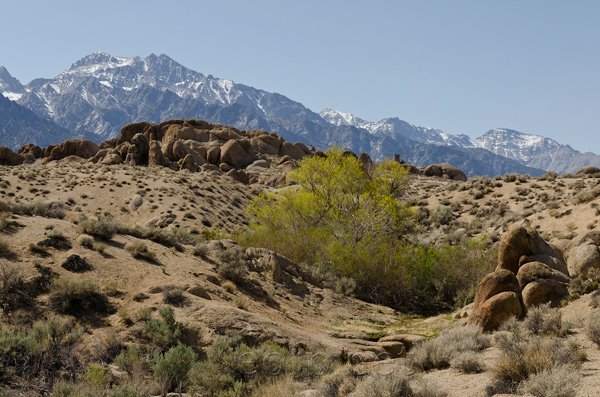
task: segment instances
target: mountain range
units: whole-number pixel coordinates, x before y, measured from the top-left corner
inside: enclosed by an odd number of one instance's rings
[[[476,140],[464,135],[450,135],[438,129],[414,126],[397,118],[387,118],[377,122],[369,122],[349,114],[329,109],[316,113],[287,97],[200,73],[187,68],[165,55],[128,58],[97,52],[76,62],[66,71],[51,79],[36,79],[24,86],[4,68],[0,66],[0,94],[9,99],[0,98],[0,145],[16,149],[26,143],[34,143],[42,146],[59,142],[67,137],[87,138],[97,142],[118,136],[123,125],[139,121],[159,122],[171,118],[197,118],[246,130],[262,129],[278,133],[290,141],[300,141],[322,150],[336,144],[358,153],[367,151],[376,162],[397,153],[408,163],[418,166],[446,162],[461,168],[468,176],[481,175],[493,176],[511,172],[540,175],[549,170],[561,173],[575,171],[583,165],[600,165],[600,157],[592,153],[582,153],[550,139],[506,129],[492,129]]]

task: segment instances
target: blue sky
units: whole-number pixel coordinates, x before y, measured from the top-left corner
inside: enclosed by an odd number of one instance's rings
[[[23,0],[3,3],[0,7],[0,63],[24,84],[37,77],[54,77],[79,59],[95,51],[103,51],[119,56],[143,56],[164,53],[191,69],[287,96],[318,112],[327,106],[371,121],[396,116],[413,124],[438,128],[453,134],[464,133],[476,138],[491,128],[502,127],[547,136],[582,151],[600,152],[600,140],[594,139],[600,131],[600,1],[474,1],[368,1],[189,1],[175,0],[167,1],[109,0],[100,2]]]

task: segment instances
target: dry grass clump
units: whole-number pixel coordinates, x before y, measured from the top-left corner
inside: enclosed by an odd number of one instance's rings
[[[359,375],[354,366],[348,364],[336,368],[332,373],[324,375],[319,382],[319,390],[324,397],[328,397],[345,396],[354,391],[359,381]]]
[[[0,255],[6,254],[10,252],[10,243],[6,240],[2,238],[0,238]]]
[[[228,249],[218,253],[217,257],[221,263],[216,270],[221,277],[239,284],[244,281],[247,273],[246,269],[248,265],[249,258],[244,252],[236,250]]]
[[[0,306],[6,311],[10,311],[19,307],[27,303],[28,299],[26,292],[27,289],[24,275],[20,267],[15,264],[9,263],[0,263]]]
[[[79,224],[79,228],[81,232],[89,235],[94,236],[101,238],[105,240],[110,240],[116,235],[119,230],[119,223],[112,219],[107,219],[100,218],[96,219],[88,219],[83,221]]]
[[[35,202],[33,203],[11,202],[7,200],[0,200],[0,211],[14,214],[30,216],[39,216],[51,218],[64,219],[67,213],[66,207],[64,203],[56,202]]]
[[[179,307],[183,306],[186,301],[186,297],[183,293],[183,289],[178,287],[168,287],[163,290],[163,302],[167,304]]]
[[[472,351],[468,351],[457,354],[453,357],[450,362],[450,366],[462,372],[467,374],[484,372],[486,368],[483,358],[478,354]]]
[[[371,397],[414,396],[414,394],[409,382],[410,380],[409,375],[403,371],[396,371],[390,374],[379,376],[370,376],[358,384],[355,390],[348,396],[353,397]]]
[[[557,308],[551,308],[549,302],[529,309],[526,317],[523,321],[523,326],[530,332],[536,335],[552,335],[561,337],[567,335],[569,331],[569,324],[563,324],[561,313]]]
[[[280,397],[295,397],[299,395],[301,390],[297,382],[294,381],[292,376],[287,375],[283,377],[270,379],[264,383],[253,389],[251,397],[275,396]]]
[[[76,315],[90,312],[103,313],[107,312],[109,308],[109,304],[106,296],[99,292],[99,288],[97,284],[89,280],[78,280],[67,278],[60,278],[53,280],[50,289],[49,302],[53,308],[59,312]]]
[[[523,382],[519,390],[523,393],[527,393],[536,397],[576,397],[580,376],[577,371],[571,366],[565,366],[563,365],[544,370],[531,376],[531,377]]]
[[[126,243],[125,250],[130,253],[132,257],[145,259],[149,261],[156,261],[156,254],[152,251],[148,249],[145,243],[137,241]]]
[[[458,354],[468,352],[478,352],[488,347],[490,343],[489,336],[484,335],[481,328],[473,325],[469,325],[462,327],[458,327],[443,333],[437,338],[429,340],[411,350],[408,355],[410,367],[418,371],[427,371],[433,369],[440,369],[449,367],[453,359],[459,360]],[[455,362],[460,365],[460,361]]]
[[[566,371],[575,372],[580,363],[585,360],[585,355],[578,344],[568,342],[564,337],[568,332],[568,328],[561,321],[560,314],[557,309],[552,309],[547,305],[541,305],[535,308],[530,309],[528,315],[522,323],[513,318],[503,324],[500,331],[494,335],[494,344],[500,349],[501,353],[491,371],[496,384],[490,388],[495,392],[508,391],[514,392],[520,387],[527,387],[527,392],[534,395],[555,396],[572,396],[572,382],[568,378],[562,386],[555,376]],[[557,369],[566,366],[570,369]]]
[[[580,204],[589,202],[600,196],[600,186],[596,186],[591,189],[587,190],[581,191],[574,196],[572,201],[576,204]]]
[[[600,347],[600,314],[596,313],[592,313],[588,318],[585,327],[585,332],[589,339]]]

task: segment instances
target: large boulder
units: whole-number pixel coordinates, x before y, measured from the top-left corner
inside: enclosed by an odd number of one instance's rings
[[[467,322],[481,326],[486,331],[492,331],[497,329],[501,323],[510,317],[514,317],[521,318],[524,313],[520,287],[516,275],[510,271],[505,269],[501,269],[486,275],[478,285],[471,315]]]
[[[520,293],[509,291],[505,291],[491,297],[480,305],[471,315],[468,320],[469,324],[474,324],[482,327],[484,332],[490,332],[498,329],[503,322],[512,317],[522,318],[524,314],[524,310],[522,305]]]
[[[568,286],[570,282],[570,278],[562,272],[553,269],[541,262],[529,262],[520,267],[517,277],[522,293],[524,307],[527,309],[542,304],[550,302],[553,306],[569,295]]]
[[[433,164],[426,167],[423,171],[423,175],[428,176],[433,176],[459,181],[466,181],[467,179],[466,174],[458,168],[447,163],[443,163],[441,164]]]
[[[523,304],[526,309],[542,304],[549,303],[553,306],[557,306],[560,301],[569,295],[568,284],[566,284],[557,280],[549,278],[548,279],[542,278],[529,282],[522,291]]]
[[[283,141],[279,150],[279,156],[289,156],[294,159],[302,159],[306,154],[302,149],[295,145],[289,142],[285,141],[284,142]]]
[[[160,166],[171,167],[172,162],[165,157],[161,150],[160,143],[155,140],[151,141],[149,146],[148,163],[150,165],[155,165]]]
[[[46,148],[44,155],[44,157],[47,157],[47,161],[60,160],[69,156],[77,156],[86,159],[92,158],[101,149],[93,142],[88,140],[78,139],[69,139],[57,145],[52,145]]]
[[[522,256],[543,255],[548,255],[556,259],[560,262],[565,262],[562,253],[559,249],[543,240],[535,230],[528,226],[513,224],[508,228],[507,232],[502,238],[500,242],[498,256],[498,264],[496,270],[506,269],[517,275],[519,268],[519,261]],[[562,263],[558,267],[563,268]]]
[[[360,154],[358,158],[361,163],[361,167],[366,174],[371,174],[375,167],[375,165],[368,153],[364,152]]]
[[[125,160],[125,163],[135,165],[145,165],[148,163],[149,145],[148,140],[142,133],[138,133],[131,139],[130,143]]]
[[[8,165],[13,166],[22,164],[25,160],[25,157],[23,155],[15,153],[7,147],[0,146],[0,165]]]
[[[221,153],[220,161],[231,165],[235,167],[242,167],[246,166],[250,164],[256,160],[256,156],[249,143],[246,144],[248,151],[243,147],[245,146],[243,142],[237,140],[231,139],[224,144],[221,148],[220,155]]]
[[[596,231],[592,231],[576,237],[566,246],[565,251],[567,259],[567,264],[569,275],[574,278],[580,276],[587,276],[589,271],[592,269],[600,269],[600,252],[599,248],[600,244],[600,232]]]
[[[130,142],[135,135],[144,133],[154,126],[154,124],[146,122],[139,122],[126,125],[121,129],[121,134],[116,141],[116,146],[124,142]]]
[[[519,262],[519,269],[524,265],[531,262],[540,262],[546,265],[551,269],[556,270],[560,272],[565,275],[569,274],[566,262],[565,262],[564,258],[559,258],[551,256],[547,254],[539,254],[535,255],[524,255],[520,257]],[[560,250],[560,248],[553,244],[556,248]]]

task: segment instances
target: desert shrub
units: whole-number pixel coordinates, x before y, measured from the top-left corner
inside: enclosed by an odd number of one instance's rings
[[[521,384],[520,391],[531,395],[535,397],[575,397],[577,394],[580,377],[576,369],[570,366],[563,365],[544,370],[534,374]]]
[[[197,359],[196,355],[192,349],[180,344],[161,354],[157,355],[153,369],[154,378],[161,386],[163,393],[177,389],[180,391],[187,386],[188,374],[193,364]]]
[[[452,209],[448,206],[438,205],[435,209],[431,216],[432,221],[439,225],[448,225],[453,219]]]
[[[589,339],[597,345],[600,346],[600,315],[596,313],[592,313],[588,318],[585,327],[585,332]]]
[[[349,394],[354,391],[359,381],[359,375],[357,372],[355,367],[349,364],[347,364],[337,368],[332,372],[323,376],[319,381],[319,391],[326,397],[344,396]]]
[[[600,186],[596,186],[591,189],[587,190],[581,191],[574,196],[572,200],[576,204],[580,204],[589,202],[595,199],[599,196],[600,196]]]
[[[10,243],[6,240],[0,237],[0,255],[6,254],[10,252]]]
[[[280,378],[270,379],[262,383],[257,387],[253,388],[251,397],[277,396],[280,397],[295,397],[300,394],[301,388],[293,379],[291,376],[286,376]]]
[[[0,208],[0,231],[3,231],[8,225],[9,227],[11,215],[6,212],[3,212]]]
[[[113,219],[107,218],[100,218],[96,219],[88,219],[80,222],[79,227],[81,232],[89,235],[94,236],[101,238],[105,240],[110,240],[116,235],[119,230],[119,226],[118,222]]]
[[[151,368],[151,358],[149,353],[143,348],[141,348],[134,344],[132,344],[118,354],[114,359],[114,363],[122,370],[126,372],[130,375],[139,374],[144,374],[149,372]]]
[[[167,306],[159,309],[160,320],[156,319],[147,321],[145,325],[145,330],[146,334],[151,341],[158,346],[163,349],[169,348],[176,345],[183,336],[183,332],[187,329],[187,324],[176,322],[173,307]]]
[[[218,253],[217,257],[221,263],[216,270],[219,275],[228,280],[230,280],[236,283],[242,283],[247,273],[246,269],[248,265],[249,258],[243,251],[228,249]]]
[[[240,396],[257,384],[271,378],[289,376],[295,380],[311,381],[317,378],[320,374],[328,372],[332,364],[325,359],[319,367],[319,360],[311,359],[312,357],[291,356],[283,347],[270,343],[251,348],[243,343],[240,335],[234,335],[230,337],[219,337],[207,351],[207,359],[195,365],[189,373],[193,391],[210,395],[216,395],[220,392],[238,392]]]
[[[74,344],[80,339],[83,332],[80,328],[76,327],[72,318],[64,317],[52,317],[45,321],[41,321],[34,324],[32,328],[26,331],[0,330],[0,372],[3,376],[3,382],[9,381],[13,376],[27,378],[30,385],[35,385],[44,388],[51,388],[53,380],[59,374],[66,379],[77,377],[80,365],[73,350]]]
[[[535,374],[562,365],[577,365],[581,358],[576,346],[568,345],[564,339],[553,337],[541,337],[534,335],[525,335],[517,333],[497,334],[494,341],[499,348],[501,352],[495,363],[492,371],[495,382],[510,384],[518,384]]]
[[[265,247],[281,254],[296,262],[312,264],[318,271],[324,270],[338,279],[349,278],[356,281],[355,296],[365,300],[395,307],[413,307],[450,306],[456,304],[459,296],[461,301],[471,300],[476,286],[483,276],[493,268],[493,251],[487,248],[487,242],[473,240],[453,246],[439,247],[411,244],[406,237],[413,228],[412,216],[414,212],[401,197],[409,182],[405,168],[386,161],[367,175],[356,159],[343,156],[341,150],[333,149],[324,157],[305,158],[299,167],[289,177],[298,184],[298,188],[259,197],[250,204],[248,212],[252,220],[249,233],[240,235],[238,242],[246,246]],[[445,207],[439,214],[452,216],[451,208]],[[335,288],[337,282],[331,281],[330,286]]]
[[[427,341],[413,348],[408,354],[409,364],[413,369],[420,371],[427,371],[433,369],[447,368],[451,365],[451,361],[461,353],[470,352],[478,352],[489,346],[490,341],[488,336],[483,334],[482,329],[476,326],[469,325],[464,327],[458,327],[443,333],[438,337]]]
[[[24,305],[28,304],[30,300],[27,291],[24,275],[21,269],[17,264],[11,263],[0,263],[0,307],[2,307],[4,311],[11,311]]]
[[[540,177],[540,180],[544,180],[553,181],[558,177],[558,174],[555,172],[550,172],[547,172]]]
[[[100,292],[97,284],[89,280],[78,280],[67,278],[59,278],[53,280],[50,288],[49,301],[53,308],[61,313],[74,314],[81,314],[89,312],[104,313],[108,311],[109,307],[108,299]]]
[[[93,248],[94,240],[95,239],[91,236],[86,234],[82,234],[77,238],[77,242],[82,246],[86,248],[91,249]]]
[[[358,384],[354,392],[348,395],[351,397],[377,397],[400,396],[404,396],[408,397],[415,396],[409,383],[410,378],[406,372],[400,371],[395,371],[393,373],[381,376],[370,376]]]
[[[508,173],[504,175],[503,180],[505,182],[514,182],[517,180],[518,174],[514,174]]]
[[[183,289],[179,287],[168,287],[163,290],[163,302],[169,305],[180,307],[184,305],[186,298],[183,293]]]
[[[543,304],[529,309],[523,322],[523,326],[532,333],[537,335],[539,334],[561,336],[565,336],[568,332],[568,327],[562,322],[561,313],[557,308],[551,308],[549,303],[547,304]]]
[[[351,278],[346,277],[342,277],[336,281],[335,287],[335,291],[338,293],[343,294],[349,296],[353,296],[357,286],[357,284],[355,280]]]
[[[485,369],[485,364],[482,358],[478,354],[471,351],[466,351],[468,352],[463,352],[456,355],[450,360],[450,366],[457,369],[462,372],[466,374],[483,372]]]
[[[136,241],[128,242],[125,247],[125,250],[130,253],[132,257],[137,258],[141,258],[145,259],[149,261],[156,261],[156,254],[152,251],[148,249],[146,245],[142,242]]]

